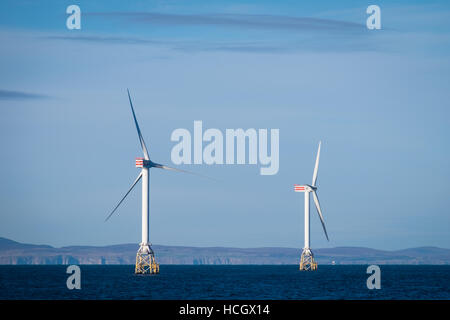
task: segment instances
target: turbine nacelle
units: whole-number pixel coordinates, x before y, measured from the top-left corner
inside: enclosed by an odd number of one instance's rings
[[[294,184],[294,191],[297,192],[312,192],[316,190],[318,189],[316,188],[318,187],[305,184],[307,185],[302,185]]]
[[[151,161],[152,160],[147,160],[141,157],[137,158],[136,159],[136,167],[139,168],[148,168],[155,167],[156,164]]]

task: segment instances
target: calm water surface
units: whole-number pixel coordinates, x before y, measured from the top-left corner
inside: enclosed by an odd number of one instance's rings
[[[0,299],[297,299],[450,299],[450,266],[381,266],[381,290],[367,290],[366,281],[369,276],[366,272],[367,265],[349,266],[320,266],[316,272],[299,272],[297,266],[201,266],[161,265],[160,274],[143,276],[134,274],[134,266],[103,266],[81,265],[81,290],[68,290],[66,286],[67,277],[66,270],[67,266],[0,266]]]

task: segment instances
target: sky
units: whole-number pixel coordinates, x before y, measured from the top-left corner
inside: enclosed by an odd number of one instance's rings
[[[131,91],[138,120],[152,160],[213,177],[216,181],[174,172],[152,169],[150,175],[150,239],[153,244],[195,246],[268,247],[303,247],[303,194],[293,192],[293,184],[311,183],[318,142],[322,141],[318,181],[318,193],[330,241],[326,241],[316,212],[311,201],[311,248],[361,246],[391,250],[422,246],[450,247],[449,147],[450,127],[450,3],[443,1],[119,1],[15,1],[0,1],[0,236],[23,242],[56,246],[140,243],[141,233],[141,190],[138,184],[109,222],[103,221],[139,174],[134,162],[142,154],[127,99],[126,88]],[[279,168],[277,175],[259,175],[260,165],[176,165],[171,162],[172,132],[179,127],[192,132],[195,120],[201,120],[205,129],[280,129]],[[366,8],[373,3],[381,7],[381,30],[366,29]],[[68,30],[66,8],[73,3],[81,8],[81,30]]]

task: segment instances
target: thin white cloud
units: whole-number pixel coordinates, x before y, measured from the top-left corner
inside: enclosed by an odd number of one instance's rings
[[[249,28],[277,29],[295,31],[302,31],[306,30],[323,31],[356,32],[365,30],[365,24],[328,19],[305,17],[300,17],[260,14],[219,14],[215,13],[209,14],[172,14],[144,12],[92,12],[85,15],[92,16],[102,17],[110,19],[121,19],[133,23],[142,23],[155,25],[186,26],[217,26],[226,27]]]
[[[4,90],[0,89],[0,100],[18,100],[39,99],[48,98],[47,96],[39,94],[31,93],[27,92],[19,91]]]

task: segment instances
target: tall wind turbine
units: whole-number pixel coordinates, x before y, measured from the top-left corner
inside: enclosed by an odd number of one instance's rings
[[[111,217],[120,205],[138,182],[142,179],[142,236],[140,246],[137,253],[136,262],[135,273],[140,274],[148,274],[159,273],[159,264],[156,262],[149,238],[149,169],[154,168],[177,171],[181,172],[192,173],[187,171],[174,168],[153,162],[149,156],[148,151],[138,124],[133,106],[129,90],[127,89],[129,101],[134,121],[137,131],[139,140],[144,156],[143,158],[136,158],[136,167],[142,168],[140,173],[135,180],[129,189],[105,220],[106,221]]]
[[[319,144],[312,180],[312,185],[300,185],[294,184],[294,192],[304,192],[304,215],[305,213],[304,222],[304,247],[301,255],[300,266],[300,270],[317,270],[317,264],[314,259],[314,256],[310,248],[310,212],[309,207],[310,193],[312,193],[316,208],[327,240],[329,241],[328,235],[326,229],[325,224],[320,206],[319,200],[316,192],[317,190],[317,184],[316,186],[318,172],[319,160],[320,156],[321,142]]]

